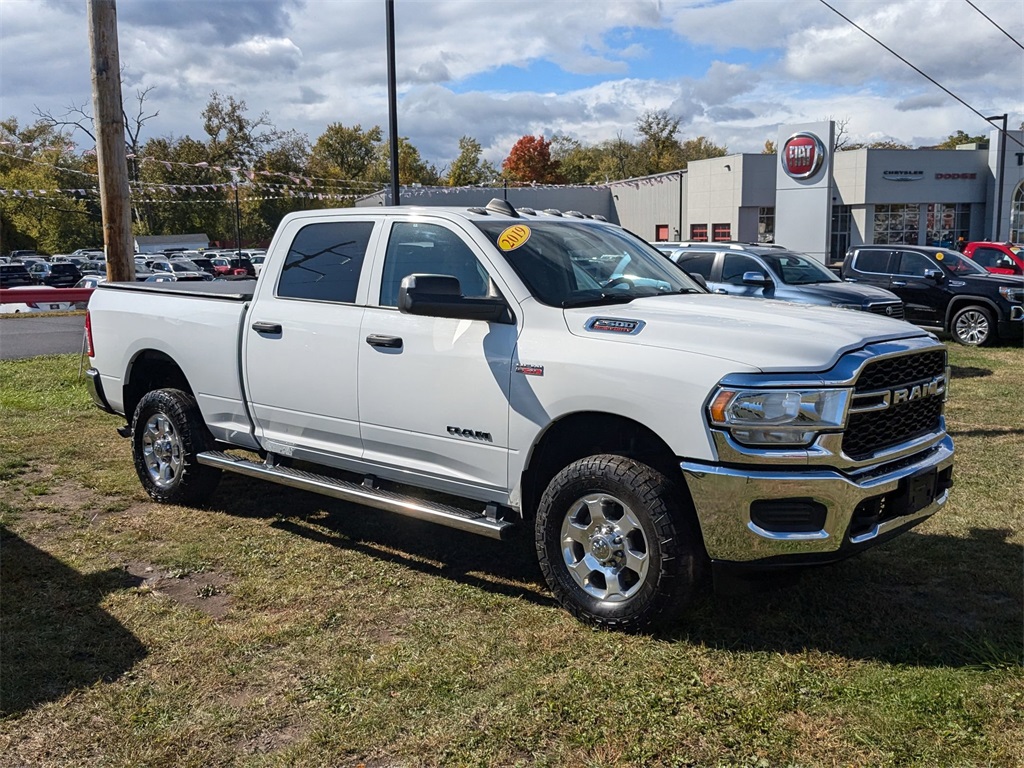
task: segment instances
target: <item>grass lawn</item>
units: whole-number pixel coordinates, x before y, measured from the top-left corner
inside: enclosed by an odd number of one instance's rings
[[[0,364],[0,766],[276,765],[301,766],[935,766],[1024,766],[1024,409],[1020,395],[1024,350],[1014,347],[975,350],[949,345],[953,371],[947,413],[958,451],[952,500],[942,512],[902,537],[842,563],[807,572],[796,585],[761,594],[706,600],[671,632],[630,636],[585,628],[553,604],[540,576],[528,534],[508,545],[237,476],[226,476],[209,509],[154,505],[141,491],[118,420],[91,407],[75,354]]]

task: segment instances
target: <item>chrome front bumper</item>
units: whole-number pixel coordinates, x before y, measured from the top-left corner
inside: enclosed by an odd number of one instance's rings
[[[890,535],[919,523],[939,510],[948,500],[954,454],[952,440],[946,435],[940,442],[915,455],[853,473],[845,473],[825,467],[739,468],[685,461],[680,465],[694,503],[709,557],[714,561],[751,564],[821,562],[839,559],[876,544]],[[752,520],[752,505],[757,502],[785,511],[787,499],[796,507],[824,508],[824,523],[815,530],[786,530],[782,524],[772,531]],[[921,491],[933,477],[932,490]]]

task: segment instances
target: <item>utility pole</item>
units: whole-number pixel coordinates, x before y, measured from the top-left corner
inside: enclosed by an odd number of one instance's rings
[[[87,0],[91,57],[94,122],[97,139],[97,156],[100,190],[104,244],[106,255],[107,279],[113,281],[134,281],[134,251],[131,227],[130,191],[128,180],[120,76],[115,0]]]

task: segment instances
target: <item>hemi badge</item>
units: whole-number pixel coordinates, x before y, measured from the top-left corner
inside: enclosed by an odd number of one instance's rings
[[[516,373],[533,376],[544,376],[544,366],[540,365],[516,364],[515,369]]]
[[[606,332],[620,334],[634,335],[640,332],[644,328],[645,322],[638,320],[629,320],[609,318],[591,318],[584,327],[589,331]]]

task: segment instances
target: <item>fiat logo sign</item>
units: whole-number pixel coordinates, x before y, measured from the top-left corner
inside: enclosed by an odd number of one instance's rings
[[[787,175],[794,179],[801,180],[810,178],[817,174],[823,164],[825,156],[825,149],[820,139],[815,134],[802,132],[793,135],[786,141],[782,148],[781,160],[783,169]]]

